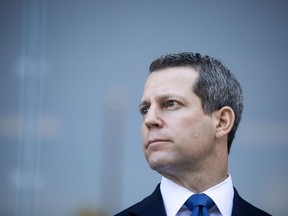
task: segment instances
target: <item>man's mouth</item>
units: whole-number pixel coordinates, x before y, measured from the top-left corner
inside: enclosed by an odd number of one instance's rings
[[[155,144],[159,144],[167,142],[169,142],[169,140],[160,138],[156,138],[154,139],[148,140],[147,146],[149,146]]]

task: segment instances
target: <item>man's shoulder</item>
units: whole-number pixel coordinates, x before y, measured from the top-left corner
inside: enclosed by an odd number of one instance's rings
[[[270,214],[256,207],[242,198],[239,194],[237,190],[234,187],[234,194],[233,205],[232,216],[240,216],[244,215],[249,216],[271,216]]]
[[[139,208],[136,206],[141,205],[141,202],[139,202],[135,204],[116,214],[113,216],[130,216],[137,215],[136,213],[132,213],[135,211],[133,210]]]
[[[139,215],[143,216],[150,215],[165,216],[165,210],[163,201],[160,190],[160,184],[158,184],[156,188],[152,194],[145,198],[141,201],[133,205],[126,209],[115,215],[113,216],[141,216]]]

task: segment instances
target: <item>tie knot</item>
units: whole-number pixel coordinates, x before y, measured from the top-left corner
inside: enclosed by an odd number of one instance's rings
[[[185,205],[192,211],[196,206],[201,207],[199,206],[206,207],[208,209],[215,205],[215,204],[211,198],[205,194],[195,194],[191,196],[190,196],[188,200],[185,203]]]

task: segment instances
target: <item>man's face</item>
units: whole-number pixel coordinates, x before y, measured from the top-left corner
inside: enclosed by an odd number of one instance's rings
[[[198,76],[198,72],[189,67],[174,67],[153,72],[149,76],[146,82],[142,99],[140,105],[140,111],[143,115],[142,132],[142,140],[145,156],[151,168],[163,174],[175,174],[178,172],[184,172],[190,169],[201,169],[209,159],[209,155],[213,154],[213,148],[215,128],[216,124],[212,115],[206,115],[202,108],[200,98],[193,92],[192,88]]]

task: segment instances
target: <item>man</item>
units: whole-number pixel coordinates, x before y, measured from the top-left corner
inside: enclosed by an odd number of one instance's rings
[[[228,156],[233,139],[241,118],[243,107],[243,99],[241,86],[234,75],[218,60],[195,53],[166,54],[152,62],[150,66],[150,74],[146,82],[140,105],[140,111],[143,117],[142,132],[142,140],[144,153],[150,167],[162,176],[161,182],[152,194],[140,202],[121,212],[117,216],[135,215],[148,216],[178,216],[203,214],[212,216],[235,216],[239,215],[264,216],[269,214],[253,206],[241,198],[232,183],[232,179],[228,172]],[[209,204],[198,203],[204,201]],[[197,200],[198,204],[194,203],[195,198]]]

